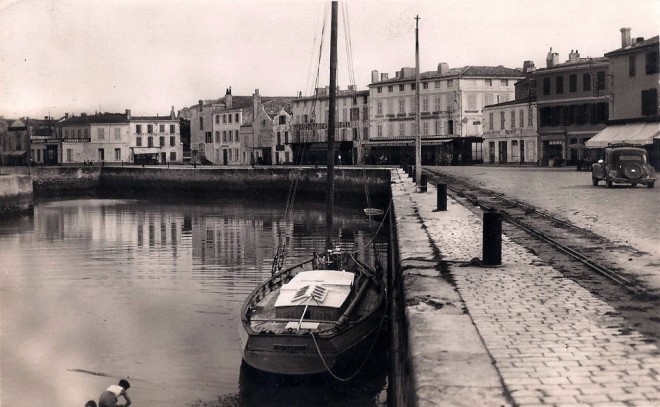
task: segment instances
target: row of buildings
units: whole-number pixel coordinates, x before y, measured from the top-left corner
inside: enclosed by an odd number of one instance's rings
[[[71,165],[101,163],[131,164],[181,162],[183,159],[183,144],[181,140],[180,123],[172,107],[171,113],[163,116],[132,116],[129,108],[123,113],[97,113],[90,115],[84,113],[78,116],[65,116],[58,119],[47,117],[40,119],[25,118],[13,120],[6,120],[0,117],[0,148],[3,165],[24,165],[28,164],[47,165]]]
[[[336,108],[335,160],[342,164],[404,163],[413,161],[415,138],[418,130],[422,143],[422,163],[430,165],[483,164],[564,165],[596,160],[597,149],[619,141],[643,145],[649,150],[654,166],[659,167],[660,147],[658,93],[660,82],[658,35],[649,39],[631,38],[630,28],[621,28],[621,47],[598,57],[581,57],[579,51],[573,49],[563,63],[551,48],[543,68],[537,69],[532,61],[526,61],[521,69],[486,66],[451,67],[441,62],[434,71],[420,73],[418,101],[414,68],[404,67],[391,76],[374,70],[367,90],[358,90],[353,86],[337,91]],[[165,116],[132,117],[129,109],[123,114],[108,113],[40,120],[0,120],[0,146],[3,164],[25,163],[64,164],[90,162],[168,163],[188,161],[221,165],[285,164],[314,164],[326,161],[329,93],[328,87],[315,89],[310,96],[280,97],[261,96],[258,89],[250,96],[232,96],[231,88],[219,99],[205,100]],[[420,116],[419,131],[416,122],[417,111]]]

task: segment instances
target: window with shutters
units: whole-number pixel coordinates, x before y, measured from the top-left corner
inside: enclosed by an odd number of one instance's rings
[[[659,72],[660,72],[659,65],[659,53],[656,49],[656,51],[648,52],[646,55],[646,74],[655,74]]]
[[[569,76],[569,93],[570,91],[572,93],[577,92],[577,75],[575,74],[573,74]]]
[[[641,91],[642,105],[642,116],[653,116],[657,115],[658,111],[658,103],[657,88],[653,88]]]

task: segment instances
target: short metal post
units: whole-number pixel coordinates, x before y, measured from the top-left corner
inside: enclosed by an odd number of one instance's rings
[[[414,166],[411,166],[411,172],[412,182],[415,183],[416,179],[416,170]]]
[[[413,166],[409,165],[407,167],[407,173],[409,177],[413,177],[414,179],[413,175],[413,173],[414,169]]]
[[[501,235],[502,231],[502,214],[494,211],[489,211],[483,213],[483,256],[482,263],[486,265],[501,265],[501,247],[502,239]]]
[[[424,192],[423,193],[427,192],[427,174],[421,174],[420,181],[420,187],[419,185],[420,192]]]
[[[437,186],[437,211],[446,211],[447,209],[447,185],[444,183],[438,183]]]

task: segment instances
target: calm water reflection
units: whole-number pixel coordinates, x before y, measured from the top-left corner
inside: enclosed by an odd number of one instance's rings
[[[310,250],[323,247],[325,215],[322,205],[300,204],[291,224],[281,224],[284,206],[264,206],[242,201],[168,203],[154,200],[81,199],[39,203],[33,216],[0,223],[1,273],[0,404],[6,406],[50,405],[59,406],[81,406],[89,399],[97,399],[103,389],[123,377],[129,377],[135,406],[183,406],[198,399],[215,400],[219,395],[240,393],[246,402],[263,393],[272,405],[287,404],[287,392],[299,393],[314,386],[309,383],[274,383],[242,374],[237,330],[240,306],[254,286],[270,274],[270,266],[280,232],[289,245],[288,265],[308,257]],[[321,380],[312,394],[328,403],[369,404],[385,384],[384,374],[356,383],[349,393],[346,386],[333,387]],[[369,242],[373,228],[359,208],[338,208],[336,212],[338,231],[343,247],[362,247]],[[355,403],[350,402],[350,393],[355,393]]]

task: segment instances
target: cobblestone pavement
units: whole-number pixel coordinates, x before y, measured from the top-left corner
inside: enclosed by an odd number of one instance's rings
[[[449,198],[449,211],[435,212],[436,192],[431,186],[427,194],[415,194],[413,182],[403,182],[405,191],[412,196],[411,203],[416,208],[426,233],[442,258],[448,265],[466,309],[501,377],[506,391],[511,397],[515,406],[660,406],[660,352],[655,345],[646,343],[642,335],[626,326],[614,308],[603,302],[523,248],[503,236],[502,247],[502,265],[494,268],[482,268],[463,263],[474,257],[481,257],[482,219]]]

